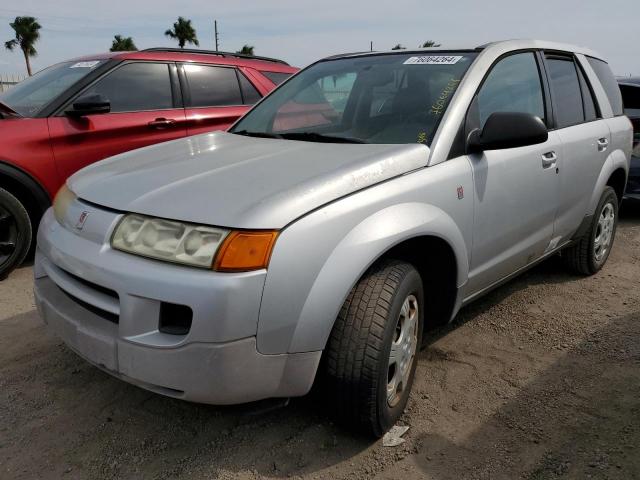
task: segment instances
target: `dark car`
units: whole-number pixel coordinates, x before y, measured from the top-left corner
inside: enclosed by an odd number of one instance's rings
[[[640,77],[618,79],[623,100],[625,114],[630,118],[634,127],[634,146],[627,187],[625,193],[625,199],[631,199],[636,201],[640,201]]]
[[[155,48],[137,52],[117,52],[74,59],[47,68],[0,95],[0,280],[18,265],[28,252],[41,216],[66,178],[82,167],[107,157],[144,146],[214,130],[225,130],[257,101],[298,70],[280,60],[219,52],[164,48]]]

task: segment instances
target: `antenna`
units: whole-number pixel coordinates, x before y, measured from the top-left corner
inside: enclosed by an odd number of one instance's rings
[[[215,51],[218,51],[219,49],[219,40],[217,24],[217,20],[214,20],[214,33],[215,47]]]

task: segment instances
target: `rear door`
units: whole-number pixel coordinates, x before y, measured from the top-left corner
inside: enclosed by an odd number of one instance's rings
[[[554,241],[558,244],[570,239],[579,226],[587,212],[589,202],[601,169],[609,153],[611,138],[607,122],[603,120],[594,98],[593,90],[579,64],[572,55],[546,52],[545,57],[545,65],[553,101],[554,121],[555,129],[562,142],[562,154],[558,164],[560,175],[560,191],[559,206],[554,229]]]
[[[218,130],[226,130],[256,102],[261,98],[260,94],[244,74],[234,67],[186,63],[181,65],[181,79],[183,87],[186,110],[187,128],[187,135],[193,135]]]
[[[561,143],[556,133],[550,132],[546,143],[522,147],[488,151],[468,155],[474,177],[474,221],[471,265],[466,295],[472,296],[539,258],[549,249],[558,202],[559,184],[556,163],[559,159]],[[467,121],[467,131],[482,127],[493,112],[521,112],[536,115],[548,124],[549,106],[542,81],[540,60],[534,52],[518,52],[502,58],[491,68],[470,108]]]
[[[186,136],[185,115],[179,88],[175,64],[151,62],[129,62],[119,66],[99,79],[74,98],[90,94],[102,94],[111,101],[111,112],[106,114],[94,114],[81,117],[71,117],[61,113],[48,119],[49,129],[53,151],[61,178],[66,178],[82,167],[104,158],[137,148]]]

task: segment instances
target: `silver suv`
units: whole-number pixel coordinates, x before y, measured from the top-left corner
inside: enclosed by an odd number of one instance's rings
[[[618,207],[627,180],[633,128],[622,112],[620,92],[607,64],[594,52],[566,45],[529,40],[499,42],[468,50],[429,50],[339,55],[316,62],[284,83],[227,131],[205,134],[128,152],[86,168],[69,179],[40,224],[35,267],[35,294],[42,319],[79,355],[117,377],[161,394],[197,402],[225,404],[304,395],[320,377],[341,418],[378,437],[391,427],[405,409],[414,376],[417,350],[427,342],[429,327],[451,321],[460,308],[547,257],[559,253],[574,272],[594,275],[607,260],[615,235]]]

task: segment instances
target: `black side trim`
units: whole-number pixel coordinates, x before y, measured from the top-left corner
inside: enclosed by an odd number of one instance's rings
[[[586,215],[583,219],[580,225],[576,231],[571,238],[571,242],[578,240],[584,236],[593,220],[593,215]]]

